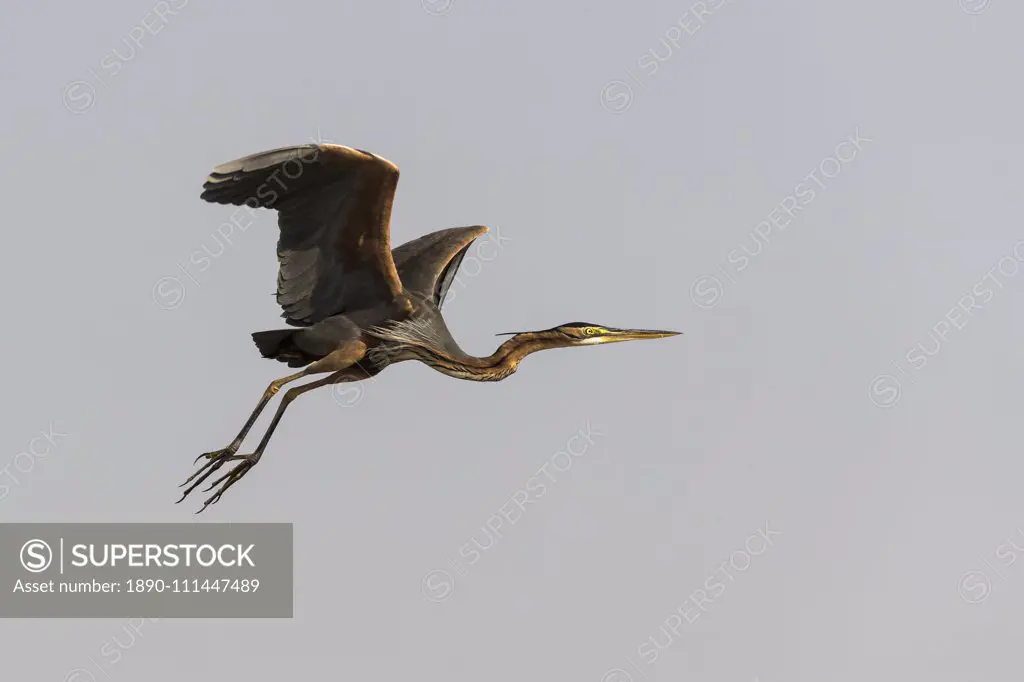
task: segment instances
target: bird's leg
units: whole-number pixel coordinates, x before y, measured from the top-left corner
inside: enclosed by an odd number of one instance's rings
[[[225,491],[244,476],[260,459],[287,406],[301,394],[316,388],[329,384],[334,383],[342,372],[302,385],[290,389],[285,393],[273,418],[256,450],[252,454],[242,455],[233,455],[226,457],[224,461],[230,461],[239,460],[239,464],[230,471],[214,481],[203,491],[206,492],[223,483],[216,493],[204,502],[203,508],[198,511],[202,512],[208,506],[218,501]]]
[[[307,368],[302,371],[288,376],[277,379],[271,382],[263,394],[259,402],[238,434],[229,446],[223,449],[203,454],[196,458],[197,463],[200,458],[215,459],[225,453],[229,455],[234,454],[238,449],[257,419],[271,399],[286,384],[315,372]]]
[[[252,454],[242,455],[230,454],[217,459],[218,464],[204,474],[186,491],[185,496],[199,485],[226,461],[241,461],[233,469],[213,482],[204,491],[208,491],[223,483],[216,493],[206,501],[200,512],[219,499],[228,488],[242,478],[260,459],[287,406],[302,393],[326,385],[336,383],[346,375],[346,370],[365,356],[366,346],[362,341],[351,341],[309,367],[321,372],[334,370],[330,376],[290,389],[285,393],[279,406],[259,445]]]
[[[256,407],[235,439],[225,448],[201,454],[195,461],[206,458],[207,462],[183,482],[179,487],[183,487],[201,475],[203,476],[193,485],[186,490],[178,502],[182,501],[187,495],[207,477],[222,466],[227,459],[235,454],[246,436],[263,410],[272,398],[286,384],[314,373],[332,371],[329,369],[317,368],[315,363],[300,371],[291,375],[274,380],[268,386]]]

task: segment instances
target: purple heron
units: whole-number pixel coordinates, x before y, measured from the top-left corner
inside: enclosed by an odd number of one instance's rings
[[[489,356],[476,358],[459,349],[439,312],[456,272],[473,241],[488,231],[484,226],[457,227],[431,233],[392,249],[390,243],[390,215],[400,171],[394,164],[374,154],[334,144],[306,144],[256,153],[216,167],[205,181],[201,199],[215,203],[277,210],[280,231],[277,249],[279,265],[276,297],[289,328],[257,332],[251,335],[262,356],[302,370],[271,382],[238,435],[227,447],[198,456],[206,462],[181,485],[189,485],[179,502],[228,462],[237,462],[203,491],[217,489],[199,511],[203,511],[257,464],[288,405],[301,394],[321,386],[368,379],[395,362],[417,360],[448,376],[475,381],[500,381],[515,372],[523,357],[541,350],[675,336],[675,331],[612,328],[577,321],[540,331],[514,333]],[[236,454],[262,410],[284,385],[315,373],[328,375],[287,390],[260,443],[251,454]]]

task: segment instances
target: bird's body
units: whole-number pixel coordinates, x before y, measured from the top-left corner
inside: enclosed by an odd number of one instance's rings
[[[281,329],[254,333],[253,338],[263,356],[286,363],[293,367],[304,366],[327,355],[343,341],[359,338],[370,348],[383,344],[383,340],[365,331],[398,321],[417,320],[431,325],[435,335],[448,351],[461,353],[445,324],[439,310],[452,280],[444,278],[446,271],[453,276],[472,241],[486,232],[488,228],[475,226],[442,230],[405,244],[391,253],[403,282],[402,303],[359,301],[349,305],[343,298],[339,300],[338,310],[308,326],[297,329]],[[407,300],[412,308],[404,307]]]
[[[571,323],[542,331],[515,334],[488,357],[475,357],[464,352],[455,341],[442,318],[441,307],[463,258],[475,239],[487,232],[486,226],[471,226],[435,231],[391,250],[390,241],[390,214],[399,173],[395,164],[368,152],[332,144],[308,144],[257,153],[216,167],[205,183],[202,198],[210,202],[277,210],[279,223],[277,300],[288,328],[256,332],[251,336],[263,356],[302,370],[272,382],[238,436],[227,448],[200,455],[208,461],[184,483],[194,482],[182,499],[229,460],[241,463],[209,486],[222,485],[202,508],[214,502],[258,462],[287,405],[299,394],[322,385],[368,379],[396,362],[417,360],[448,376],[473,381],[500,381],[515,372],[524,356],[544,349],[670,336],[676,332],[614,329],[585,323]],[[257,449],[250,456],[235,453],[263,408],[284,384],[312,374],[330,375],[288,391]]]

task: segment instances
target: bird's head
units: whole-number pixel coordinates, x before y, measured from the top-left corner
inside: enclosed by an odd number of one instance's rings
[[[545,341],[553,347],[562,347],[592,345],[637,340],[664,338],[679,335],[681,332],[659,330],[639,329],[623,329],[603,326],[591,323],[581,322],[569,322],[544,331],[518,333],[514,332],[498,335],[527,336],[536,339]]]

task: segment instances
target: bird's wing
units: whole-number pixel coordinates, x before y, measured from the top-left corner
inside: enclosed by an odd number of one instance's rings
[[[484,225],[446,229],[428,234],[397,247],[392,254],[400,278],[407,292],[418,295],[431,301],[440,308],[455,275],[473,240],[489,231]]]
[[[392,300],[402,292],[402,284],[391,254],[389,228],[392,203],[399,176],[398,168],[389,161],[366,152],[332,144],[307,144],[256,153],[216,167],[206,180],[201,198],[209,202],[277,209],[280,234],[277,249],[279,263],[277,299],[284,311],[283,316],[292,326],[305,326],[359,305]]]

